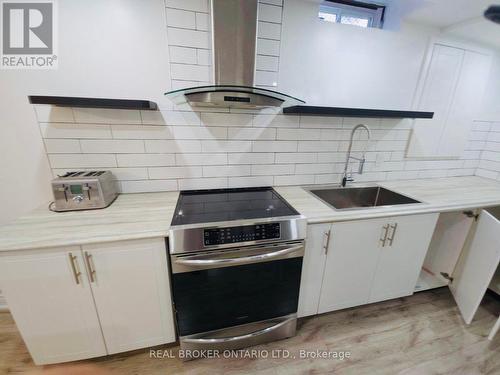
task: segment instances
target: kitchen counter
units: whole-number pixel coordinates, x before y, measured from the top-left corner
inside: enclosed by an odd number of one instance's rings
[[[104,209],[83,211],[61,212],[51,212],[45,205],[18,219],[10,224],[0,226],[0,251],[53,247],[145,238],[167,237],[169,228],[178,198],[178,192],[161,192],[155,193],[120,194],[110,206]]]
[[[11,223],[0,227],[0,251],[17,250],[75,245],[144,238],[167,237],[178,196],[178,192],[121,194],[110,207],[100,210],[80,211],[61,213],[50,212],[45,205]],[[382,182],[378,185],[423,202],[419,204],[337,211],[328,206],[301,187],[279,187],[275,188],[294,208],[307,218],[309,223],[316,223],[342,221],[422,213],[452,211],[500,205],[500,182],[475,176],[397,181]]]
[[[422,202],[422,204],[417,204],[376,207],[338,211],[325,204],[309,192],[300,187],[277,187],[276,189],[293,207],[307,218],[309,223],[317,223],[365,219],[398,215],[404,215],[424,213],[453,211],[500,205],[500,182],[476,176],[468,176],[466,177],[457,177],[414,180],[388,181],[376,184],[353,184],[348,186],[369,186],[378,185]]]

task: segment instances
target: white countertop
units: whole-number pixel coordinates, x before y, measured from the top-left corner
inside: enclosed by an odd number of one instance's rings
[[[134,239],[160,237],[167,237],[169,228],[178,198],[178,192],[160,192],[155,193],[120,194],[110,206],[104,209],[83,211],[63,212],[53,212],[48,210],[47,205],[41,207],[7,225],[0,226],[0,251],[30,249],[85,244]]]
[[[422,204],[415,204],[385,207],[372,207],[360,209],[338,211],[328,206],[301,187],[277,187],[276,191],[280,194],[297,210],[307,218],[309,223],[317,223],[363,219],[420,213],[453,211],[500,205],[500,182],[475,176],[457,177],[411,180],[393,181],[367,185],[369,186],[378,185],[422,202]],[[358,186],[367,186],[363,183]]]
[[[0,251],[31,249],[146,238],[167,237],[179,192],[121,194],[109,208],[97,210],[56,213],[49,211],[45,205],[11,223],[0,227]],[[279,187],[275,188],[294,208],[307,218],[309,223],[315,223],[365,219],[379,217],[432,212],[442,212],[500,205],[500,182],[473,176],[461,177],[383,182],[378,185],[426,203],[421,204],[339,211],[328,206],[301,187]]]

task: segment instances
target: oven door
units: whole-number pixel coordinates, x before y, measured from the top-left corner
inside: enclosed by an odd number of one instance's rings
[[[296,313],[297,310],[304,245],[302,241],[270,245],[252,246],[204,252],[182,256],[171,255],[173,293],[179,336],[186,336],[285,316]]]

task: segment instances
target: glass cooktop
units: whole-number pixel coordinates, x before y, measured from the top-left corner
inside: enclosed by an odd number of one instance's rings
[[[172,225],[179,225],[216,222],[223,221],[266,218],[275,217],[299,215],[299,213],[294,209],[271,187],[260,187],[256,188],[219,189],[188,191],[181,191],[179,197],[172,222]]]

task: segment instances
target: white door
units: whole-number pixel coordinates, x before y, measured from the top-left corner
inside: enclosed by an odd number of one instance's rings
[[[434,231],[439,214],[434,214],[414,215],[395,217],[386,219],[390,226],[388,238],[385,244],[381,249],[376,272],[372,283],[369,301],[370,303],[413,294],[422,265]]]
[[[455,91],[452,105],[440,139],[437,155],[447,157],[460,157],[468,140],[472,122],[480,107],[486,87],[490,70],[491,60],[491,56],[471,51],[465,51],[460,76]]]
[[[429,157],[437,154],[442,132],[447,119],[455,90],[459,77],[464,54],[464,50],[439,44],[435,44],[432,50],[432,54],[429,66],[425,76],[422,78],[424,82],[422,91],[418,106],[419,110],[435,112],[433,119],[425,119],[415,120],[412,136],[409,143],[408,152],[408,157]]]
[[[382,242],[388,223],[388,219],[373,219],[348,222],[334,223],[332,226],[330,240],[323,279],[318,313],[321,313],[364,304],[368,302],[370,291],[378,260]]]
[[[108,243],[93,245],[87,245],[82,247],[99,317],[109,354],[167,343],[175,341],[175,332],[167,264],[165,238],[139,240]]]
[[[481,211],[475,232],[472,236],[470,242],[465,247],[461,255],[453,275],[453,281],[448,285],[455,299],[461,313],[466,323],[470,324],[491,281],[500,262],[500,208],[495,208]]]
[[[303,261],[298,308],[298,316],[301,317],[317,314],[323,275],[326,259],[326,255],[329,243],[331,224],[314,224],[309,226],[308,224],[304,258]]]
[[[36,364],[56,363],[106,355],[106,351],[90,287],[86,275],[80,247],[68,247],[53,249],[43,249],[39,251],[28,251],[0,256],[0,283],[17,326]]]

